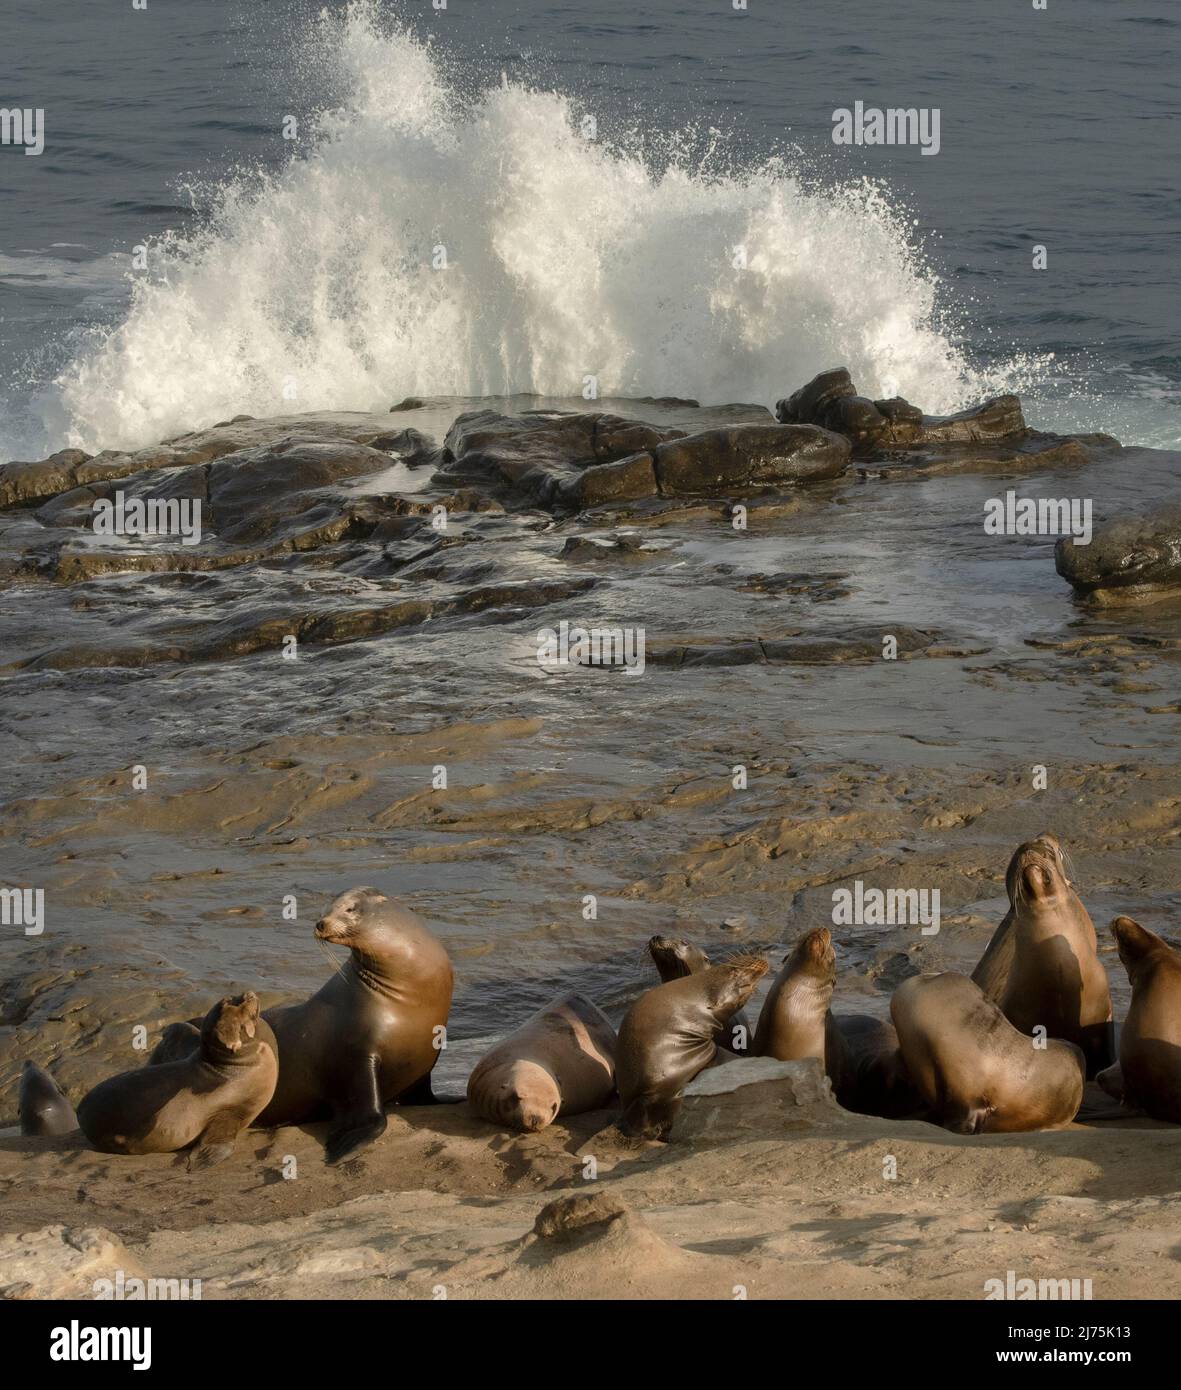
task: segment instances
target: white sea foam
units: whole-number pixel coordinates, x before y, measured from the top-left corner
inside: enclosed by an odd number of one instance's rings
[[[588,374],[598,378],[600,394],[662,394],[771,403],[822,369],[843,363],[866,395],[902,394],[933,411],[951,410],[1003,383],[976,375],[936,323],[937,281],[912,246],[909,223],[873,185],[821,190],[778,163],[724,174],[586,140],[569,97],[505,83],[459,105],[431,50],[386,27],[370,3],[321,19],[320,57],[334,66],[346,103],[320,118],[314,143],[275,173],[235,176],[220,189],[208,225],[156,247],[157,273],[136,279],[126,319],[77,358],[58,378],[59,434],[82,448],[137,446],[241,412],[259,415],[309,409],[382,409],[406,394],[579,393]],[[449,269],[432,269],[434,247],[445,246]],[[736,247],[745,247],[746,268],[733,266]]]

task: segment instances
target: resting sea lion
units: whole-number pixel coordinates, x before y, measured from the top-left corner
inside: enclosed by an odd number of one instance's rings
[[[972,978],[1021,1033],[1031,1033],[1036,1026],[1045,1027],[1047,1035],[1076,1043],[1086,1053],[1089,1076],[1112,1060],[1112,1011],[1107,973],[1099,959],[1094,925],[1069,880],[1065,853],[1055,837],[1045,834],[1018,847],[1005,874],[1011,909],[993,937]]]
[[[373,888],[360,887],[341,894],[314,928],[317,939],[349,947],[351,955],[322,988],[304,1003],[270,1009],[265,1016],[277,1038],[280,1073],[273,1099],[258,1119],[259,1126],[285,1125],[331,1116],[325,1157],[332,1164],[379,1137],[386,1130],[385,1104],[431,1102],[430,1073],[437,1060],[451,1002],[454,975],[447,952],[414,912]]]
[[[599,1008],[581,996],[574,994],[556,1000],[495,1046],[475,1067],[466,1086],[469,1102],[480,1115],[491,1122],[527,1132],[537,1132],[558,1117],[597,1109],[607,1104],[615,1089],[614,1072],[615,1032]]]
[[[667,982],[700,973],[711,965],[705,952],[682,938],[669,938],[658,935],[649,939],[648,950],[662,981]],[[740,1010],[728,1020],[724,1020],[725,1026],[717,1040],[719,1046],[736,1055],[749,1055],[753,1031],[744,1012]]]
[[[1161,938],[1124,915],[1113,919],[1111,928],[1132,987],[1132,1001],[1120,1034],[1118,1063],[1100,1074],[1097,1080],[1106,1092],[1155,1118],[1181,1124],[1181,954]]]
[[[19,1093],[20,1134],[27,1136],[62,1136],[78,1129],[78,1121],[71,1103],[51,1075],[28,1059],[23,1064]]]
[[[826,1055],[836,1053],[831,1035],[834,1028],[840,1040],[839,1064],[834,1086],[838,1101],[845,1108],[860,1113],[890,1118],[916,1117],[927,1108],[911,1080],[901,1053],[897,1031],[890,1022],[870,1015],[857,1014],[830,1016],[829,1034],[826,1038]]]
[[[909,1075],[928,1106],[931,1119],[956,1133],[1011,1132],[1061,1127],[1073,1120],[1081,1104],[1085,1081],[1085,1060],[1081,1049],[1069,1041],[1049,1040],[1039,1047],[1035,1039],[1020,1033],[969,977],[951,972],[909,978],[894,992],[891,1012]]]
[[[664,983],[644,993],[629,1009],[620,1028],[616,1057],[616,1078],[623,1110],[619,1126],[626,1134],[652,1139],[667,1139],[680,1106],[684,1086],[716,1058],[717,1037],[724,1025],[750,998],[760,978],[768,971],[768,963],[763,957],[741,956],[689,976]]]
[[[169,1153],[198,1143],[189,1167],[205,1167],[221,1161],[231,1155],[237,1135],[254,1120],[273,1095],[278,1069],[274,1035],[260,1016],[257,996],[249,991],[238,998],[224,998],[208,1012],[202,1026],[199,1052],[169,1063],[144,1067],[112,1077],[91,1090],[78,1106],[78,1123],[91,1144],[102,1152],[122,1154]]]

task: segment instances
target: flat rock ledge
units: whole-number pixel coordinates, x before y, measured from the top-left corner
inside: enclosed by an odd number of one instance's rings
[[[685,1087],[683,1102],[672,1136],[674,1142],[723,1143],[741,1139],[778,1138],[787,1130],[817,1127],[838,1128],[847,1122],[847,1113],[835,1101],[829,1080],[817,1058],[786,1062],[769,1058],[744,1058],[706,1069]]]

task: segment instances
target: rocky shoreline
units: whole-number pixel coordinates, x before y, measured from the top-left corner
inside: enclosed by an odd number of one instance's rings
[[[1126,479],[1153,479],[1173,462],[1100,435],[1050,436],[1027,428],[1015,397],[937,419],[902,401],[868,401],[836,370],[767,408],[686,402],[404,401],[389,414],[239,418],[135,454],[76,454],[0,468],[0,612],[9,707],[0,734],[15,772],[0,814],[9,882],[46,888],[45,935],[0,941],[0,1122],[12,1121],[21,1060],[46,1065],[73,1096],[143,1058],[128,1042],[245,985],[271,1003],[308,993],[326,973],[305,922],[346,883],[377,881],[409,894],[456,960],[455,1040],[437,1070],[452,1097],[486,1044],[562,989],[583,989],[616,1019],[646,980],[637,952],[655,929],[699,938],[712,950],[776,950],[829,918],[835,885],[938,886],[946,908],[939,936],[863,929],[838,938],[841,1000],[880,1015],[898,981],[921,970],[970,969],[1001,914],[1003,861],[1016,840],[1052,826],[1073,852],[1096,925],[1125,910],[1166,936],[1176,931],[1177,765],[1168,716],[1175,713],[1181,530],[1168,508],[1128,516]],[[1150,1121],[1091,1118],[1058,1134],[957,1138],[929,1126],[848,1115],[793,1063],[737,1087],[735,1103],[691,1095],[673,1145],[623,1146],[602,1111],[527,1137],[498,1134],[461,1105],[395,1112],[383,1141],[344,1171],[323,1169],[320,1129],[255,1132],[224,1167],[195,1179],[169,1159],[111,1159],[70,1143],[0,1138],[0,1281],[12,1297],[59,1293],[114,1267],[207,1280],[204,1296],[408,1296],[593,1296],[631,1267],[631,1294],[755,1296],[982,1296],[983,1279],[1009,1270],[1094,1275],[1096,1296],[1169,1296],[1177,1131]],[[981,498],[1023,484],[1095,496],[1102,514],[1089,545],[1017,540],[1013,565],[979,527]],[[637,683],[611,669],[539,674],[534,633],[565,619],[644,625],[650,673]],[[146,503],[201,501],[202,539],[95,536],[94,505],[117,494]],[[585,893],[598,896],[599,921],[579,917]],[[280,916],[286,894],[300,898],[299,922]],[[1128,997],[1112,964],[1118,1017]]]

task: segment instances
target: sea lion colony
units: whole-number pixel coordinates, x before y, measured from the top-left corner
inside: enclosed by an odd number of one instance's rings
[[[836,954],[829,928],[811,930],[794,944],[768,991],[753,1035],[741,1012],[770,968],[765,956],[745,954],[714,964],[693,944],[656,936],[647,945],[662,980],[635,999],[616,1032],[594,1003],[574,993],[556,1000],[498,1043],[471,1071],[466,1096],[480,1117],[501,1128],[535,1133],[559,1117],[619,1105],[618,1128],[639,1140],[672,1138],[684,1087],[728,1048],[729,1054],[820,1060],[840,1104],[866,1114],[926,1120],[960,1134],[1061,1128],[1076,1118],[1088,1075],[1130,1110],[1181,1123],[1181,952],[1124,915],[1110,924],[1132,987],[1132,1005],[1121,1029],[1115,1023],[1092,920],[1074,890],[1065,851],[1048,833],[1016,848],[1005,877],[1011,906],[971,977],[953,972],[912,976],[895,989],[889,1023],[868,1016],[832,1014]],[[349,958],[321,989],[306,1002],[260,1012],[255,993],[219,1001],[203,1020],[172,1024],[145,1066],[101,1082],[73,1109],[48,1074],[28,1063],[21,1084],[21,1132],[53,1137],[80,1127],[94,1148],[116,1153],[176,1152],[193,1146],[189,1167],[207,1166],[228,1156],[241,1129],[327,1119],[326,1160],[335,1163],[378,1139],[386,1127],[386,1105],[431,1103],[430,1075],[446,1036],[453,979],[447,952],[415,914],[373,888],[359,887],[339,896],[315,927],[316,938],[349,947]]]

